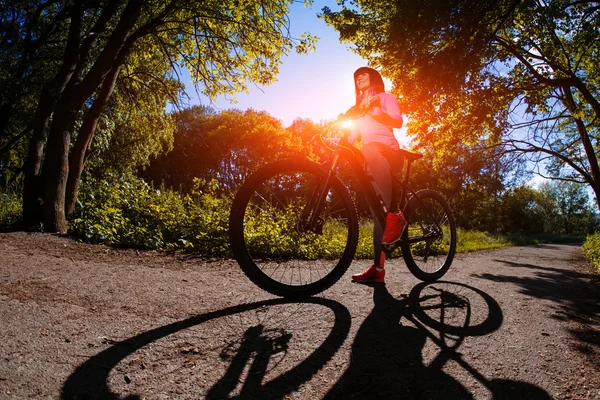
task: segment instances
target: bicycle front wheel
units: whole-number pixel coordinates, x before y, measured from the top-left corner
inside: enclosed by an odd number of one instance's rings
[[[403,233],[401,249],[403,257],[409,269],[414,276],[424,281],[433,281],[442,277],[450,268],[456,249],[456,225],[449,207],[443,197],[435,191],[426,189],[418,192],[410,198],[405,215],[409,224]]]
[[[358,240],[358,221],[355,207],[345,187],[337,177],[331,178],[329,184],[325,185],[327,174],[320,165],[306,160],[285,160],[265,166],[252,175],[241,187],[234,200],[230,216],[230,237],[233,253],[244,273],[256,284],[264,290],[276,295],[286,297],[304,297],[316,294],[332,286],[347,270],[354,256]],[[314,216],[315,223],[311,227],[307,220],[313,215],[317,197],[322,191],[323,195],[319,215]]]

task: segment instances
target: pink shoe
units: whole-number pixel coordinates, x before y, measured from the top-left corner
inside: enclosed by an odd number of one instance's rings
[[[387,245],[392,244],[399,240],[403,232],[407,225],[407,222],[401,211],[387,214],[386,219],[385,229],[383,235],[382,244]]]

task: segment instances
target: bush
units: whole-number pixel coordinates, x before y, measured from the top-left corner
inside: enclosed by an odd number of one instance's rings
[[[174,190],[157,189],[135,177],[113,177],[103,180],[89,180],[82,184],[76,217],[70,222],[73,235],[87,241],[109,243],[133,247],[164,249],[182,249],[192,251],[205,256],[230,257],[228,230],[228,221],[232,195],[228,193],[222,194],[217,181],[195,180],[193,190],[185,196]],[[285,219],[293,223],[277,225],[260,223],[260,213],[254,218],[249,218],[246,222],[255,251],[264,248],[265,255],[291,253],[300,258],[339,258],[346,232],[340,230],[339,235],[327,235],[318,240],[303,241],[294,230],[295,209],[291,208]],[[488,233],[458,229],[457,236],[457,253],[515,245],[564,240],[558,237],[541,237],[530,235],[493,235]],[[373,223],[370,218],[362,218],[359,225],[359,239],[355,259],[373,259],[373,244],[372,239]],[[8,206],[3,206],[2,224],[10,217],[12,222],[20,213],[20,197],[3,195],[2,199]],[[600,235],[589,236],[584,249],[590,249],[586,253],[595,265],[600,265]],[[400,248],[393,253],[392,258],[401,256]],[[339,228],[334,225],[327,225],[335,233]],[[339,239],[325,240],[325,237],[339,237]]]
[[[22,212],[22,199],[21,192],[17,190],[4,189],[6,190],[0,190],[0,226],[10,226],[21,220]]]
[[[79,196],[78,215],[71,222],[72,234],[91,242],[99,242],[146,248],[193,250],[207,256],[222,256],[229,255],[227,232],[230,201],[227,197],[216,197],[217,183],[196,181],[194,188],[189,195],[183,195],[171,190],[155,189],[140,179],[130,177],[115,179],[100,181],[92,180],[86,183]]]
[[[596,270],[600,272],[600,233],[596,233],[588,236],[583,244],[582,249],[584,254],[590,261],[592,265]]]

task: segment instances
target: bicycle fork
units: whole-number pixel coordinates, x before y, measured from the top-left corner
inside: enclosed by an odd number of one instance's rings
[[[329,169],[328,169],[324,180],[317,181],[314,186],[311,194],[306,205],[302,211],[301,215],[295,229],[300,233],[304,233],[308,231],[311,231],[317,234],[322,234],[324,220],[321,216],[326,198],[328,194],[331,181],[335,175],[335,171],[340,157],[339,153],[336,153]]]

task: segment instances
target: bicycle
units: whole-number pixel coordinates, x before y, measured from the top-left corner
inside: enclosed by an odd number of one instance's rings
[[[257,170],[242,184],[233,201],[229,223],[229,235],[233,253],[242,270],[250,280],[264,290],[274,295],[291,298],[312,296],[329,288],[341,278],[353,261],[359,238],[359,224],[356,205],[347,188],[336,174],[341,161],[346,161],[357,179],[369,206],[383,227],[387,211],[381,198],[373,187],[371,179],[363,166],[365,162],[361,152],[348,142],[349,130],[342,131],[338,144],[328,144],[325,139],[332,132],[339,132],[340,123],[336,123],[323,134],[315,135],[311,143],[317,142],[330,157],[320,164],[302,157],[273,162]],[[395,244],[383,246],[388,256],[399,247],[407,267],[414,276],[423,281],[434,281],[442,277],[450,267],[456,250],[456,227],[451,211],[443,197],[433,190],[426,189],[415,192],[408,186],[411,164],[423,156],[400,149],[397,154],[405,160],[403,171],[395,177],[395,198],[409,224]]]

